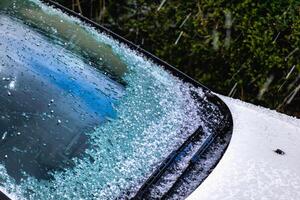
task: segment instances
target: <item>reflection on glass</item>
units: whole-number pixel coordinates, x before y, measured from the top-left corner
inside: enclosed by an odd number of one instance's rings
[[[0,157],[4,162],[9,175],[18,180],[23,176],[22,172],[40,178],[49,178],[49,171],[63,168],[67,166],[72,166],[71,158],[81,155],[88,145],[88,138],[84,133],[92,131],[95,126],[101,124],[106,120],[116,118],[116,112],[112,106],[122,94],[123,86],[112,80],[91,66],[76,54],[69,51],[62,46],[53,44],[48,38],[30,29],[15,19],[7,15],[0,14],[0,86],[1,90],[0,97]]]

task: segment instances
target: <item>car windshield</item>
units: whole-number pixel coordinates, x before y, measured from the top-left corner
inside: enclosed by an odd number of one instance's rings
[[[87,24],[37,0],[0,0],[0,110],[0,188],[7,193],[21,199],[115,199],[123,195],[128,191],[137,191],[142,184],[173,151],[177,149],[197,130],[201,129],[201,137],[198,141],[198,145],[211,135],[223,119],[221,112],[216,105],[208,101],[202,89],[186,83],[123,44]]]

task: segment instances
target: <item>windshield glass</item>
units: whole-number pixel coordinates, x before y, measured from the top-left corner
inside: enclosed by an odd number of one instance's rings
[[[177,148],[194,132],[201,126],[203,133],[203,140],[211,134],[212,128],[222,121],[218,108],[207,101],[201,89],[183,82],[169,73],[113,39],[78,20],[70,17],[60,11],[46,5],[37,0],[0,0],[0,85],[2,89],[0,95],[0,161],[0,183],[4,191],[26,199],[114,199],[130,189],[137,190],[139,186],[171,152]],[[209,106],[210,112],[205,112]]]

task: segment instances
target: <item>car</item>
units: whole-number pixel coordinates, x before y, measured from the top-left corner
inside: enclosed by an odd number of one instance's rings
[[[224,102],[205,87],[161,60],[123,38],[77,14],[51,1],[3,0],[0,4],[0,41],[1,81],[2,93],[0,97],[2,111],[0,120],[1,142],[0,147],[2,196],[29,199],[138,199],[167,197],[183,185],[179,183],[185,178],[195,173],[202,177],[196,184],[200,184],[220,159],[230,140],[232,129],[232,121],[231,114]],[[186,195],[195,188],[196,183],[193,187],[189,186]]]
[[[226,190],[222,193],[221,187],[214,187],[214,180],[223,180],[222,173],[233,169],[227,166],[228,162],[237,163],[239,157],[243,162],[248,157],[241,155],[230,161],[233,149],[237,152],[249,151],[235,146],[244,144],[235,141],[239,136],[253,145],[247,136],[260,127],[254,119],[250,125],[242,113],[248,106],[238,106],[240,103],[214,93],[204,86],[153,55],[107,29],[68,9],[52,1],[26,0],[0,0],[0,71],[2,91],[0,97],[1,104],[0,133],[1,140],[0,147],[0,180],[1,199],[180,199],[217,198],[215,190],[228,197]],[[275,146],[269,151],[275,159],[288,159],[296,172],[297,163],[291,160],[296,153],[290,153],[286,146]],[[299,132],[298,120],[288,120],[295,126],[290,129]],[[240,184],[239,177],[232,175],[232,184]],[[240,162],[239,175],[245,170],[250,170]],[[297,179],[293,179],[291,191],[297,187]],[[235,127],[248,126],[249,132]],[[257,160],[266,159],[262,154],[257,154]],[[263,121],[257,111],[254,118]],[[249,191],[242,187],[234,191]],[[283,125],[280,118],[277,128]],[[299,197],[295,190],[292,197]],[[292,140],[297,144],[299,137]],[[240,132],[249,134],[244,137]]]

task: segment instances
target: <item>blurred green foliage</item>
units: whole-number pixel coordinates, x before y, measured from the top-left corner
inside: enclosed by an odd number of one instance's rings
[[[168,0],[162,5],[162,1],[148,0],[106,0],[104,6],[102,1],[101,5],[96,1],[84,1],[82,5],[85,15],[100,23],[158,56],[204,84],[216,92],[237,98],[284,112],[293,115],[300,116],[300,8],[300,0],[267,0],[263,1],[245,0],[238,1],[232,0]],[[66,1],[61,0],[65,5],[70,6]]]

